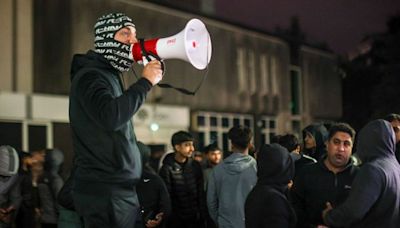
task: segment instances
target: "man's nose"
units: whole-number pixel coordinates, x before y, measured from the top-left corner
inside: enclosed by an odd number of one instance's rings
[[[129,42],[130,44],[134,44],[138,42],[137,38],[135,36],[131,36],[133,37],[130,37]]]

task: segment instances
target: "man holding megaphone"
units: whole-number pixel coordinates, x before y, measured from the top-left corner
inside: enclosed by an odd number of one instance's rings
[[[83,219],[86,227],[134,227],[135,221],[139,214],[139,205],[135,187],[141,176],[141,160],[131,119],[145,101],[146,95],[162,78],[161,63],[157,60],[151,61],[143,67],[142,77],[125,90],[121,78],[121,73],[130,69],[133,62],[131,53],[132,45],[137,42],[135,25],[129,17],[121,13],[112,13],[101,16],[94,25],[94,50],[90,50],[85,54],[78,54],[73,57],[71,70],[70,109],[69,110],[73,141],[73,147],[76,158],[74,163],[75,169],[73,193],[73,198],[76,211]]]

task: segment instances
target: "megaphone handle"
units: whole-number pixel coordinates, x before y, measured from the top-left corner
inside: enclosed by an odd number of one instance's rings
[[[158,59],[154,57],[151,55],[147,57],[149,57],[150,58],[145,58],[143,55],[142,62],[143,66],[146,66],[147,65],[149,61],[148,59],[150,59],[150,61],[153,60],[158,60],[161,64],[161,69],[163,73],[162,75],[164,76],[165,72],[165,66],[164,62],[160,59]]]
[[[152,60],[157,59],[161,64],[161,68],[163,72],[163,76],[165,73],[165,67],[164,63],[161,58],[160,58],[156,55],[152,53],[147,51],[145,48],[144,44],[144,40],[145,39],[141,38],[138,40],[140,45],[143,63],[144,66],[149,62]]]

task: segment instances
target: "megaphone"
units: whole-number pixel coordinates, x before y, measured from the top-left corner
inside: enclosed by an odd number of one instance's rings
[[[152,55],[158,57],[162,60],[167,59],[180,59],[189,62],[197,69],[201,70],[205,69],[210,61],[212,49],[210,36],[203,22],[198,19],[191,19],[182,31],[175,35],[165,38],[156,38],[136,43],[132,46],[132,50],[131,52],[134,60],[140,64],[143,64],[148,55]]]

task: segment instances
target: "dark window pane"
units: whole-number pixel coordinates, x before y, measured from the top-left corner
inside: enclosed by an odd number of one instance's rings
[[[228,135],[227,133],[223,133],[222,138],[223,136],[223,146],[222,150],[225,152],[229,151],[229,142]]]
[[[216,142],[218,142],[218,133],[215,131],[211,131],[210,134],[210,144]]]
[[[245,119],[244,121],[244,125],[250,128],[252,128],[251,124],[251,120],[249,119]]]
[[[240,124],[240,119],[236,118],[234,118],[233,121],[233,126],[239,126]]]
[[[33,151],[45,149],[47,148],[47,140],[46,135],[47,137],[46,131],[47,127],[45,126],[39,126],[31,125],[29,126],[28,127],[28,133],[29,147],[29,151]]]
[[[260,122],[260,128],[262,129],[266,128],[266,122],[267,121],[263,120],[258,121]]]
[[[267,144],[266,143],[266,135],[265,134],[261,134],[261,145]]]
[[[205,126],[205,117],[203,116],[197,116],[197,125],[200,126]]]
[[[210,126],[217,126],[217,118],[215,117],[210,117]]]
[[[199,132],[198,135],[198,149],[201,150],[205,147],[205,133],[203,132]]]
[[[300,77],[296,71],[291,71],[290,74],[291,97],[291,104],[290,102],[291,109],[291,113],[295,115],[299,114],[300,112],[300,82]]]
[[[223,117],[222,120],[222,127],[229,127],[229,119],[225,117]]]
[[[276,134],[274,133],[269,133],[269,141],[270,143]]]
[[[0,145],[9,145],[16,149],[17,150],[22,150],[22,124],[20,123],[11,123],[1,122],[0,125]]]
[[[275,120],[270,120],[269,123],[269,128],[271,129],[275,129]]]

